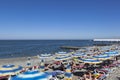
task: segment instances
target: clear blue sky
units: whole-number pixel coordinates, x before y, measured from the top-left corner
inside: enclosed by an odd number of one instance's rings
[[[0,39],[83,39],[102,38],[120,38],[120,0],[0,0]]]

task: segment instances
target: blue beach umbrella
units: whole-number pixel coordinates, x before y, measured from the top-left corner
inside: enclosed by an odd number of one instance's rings
[[[58,56],[53,59],[56,61],[58,61],[71,59],[71,56]]]
[[[102,61],[92,58],[90,59],[80,59],[81,61],[85,63],[96,64],[102,63]]]
[[[42,54],[41,53],[40,58],[44,59],[45,58],[49,58],[53,56],[50,54]]]
[[[119,54],[119,53],[115,51],[111,51],[109,52],[108,52],[103,53],[109,56],[118,56]]]
[[[16,76],[11,78],[10,80],[49,80],[50,77],[51,79],[52,75],[49,74],[44,72],[34,71],[26,71],[28,72],[24,72],[23,74],[20,74]]]
[[[108,55],[104,54],[102,54],[98,55],[92,57],[96,58],[100,60],[105,60],[113,58],[112,57]]]
[[[56,55],[63,56],[71,55],[69,53],[65,52],[57,52]]]
[[[19,66],[11,65],[2,65],[4,66],[0,67],[0,75],[2,76],[11,75],[15,75],[20,72],[22,71],[23,67]]]
[[[53,59],[53,58],[52,54],[46,54],[48,53],[44,54],[41,54],[40,57],[41,62],[42,60],[45,61],[48,59]]]
[[[78,52],[72,55],[74,57],[80,57],[85,55],[85,53],[82,53]]]

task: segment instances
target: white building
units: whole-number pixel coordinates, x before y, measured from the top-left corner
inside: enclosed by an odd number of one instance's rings
[[[93,39],[93,41],[118,41],[116,42],[120,41],[120,39]]]

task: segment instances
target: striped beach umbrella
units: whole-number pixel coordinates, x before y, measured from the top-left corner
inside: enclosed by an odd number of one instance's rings
[[[108,55],[104,54],[100,54],[102,55],[97,55],[92,57],[96,58],[100,60],[105,60],[113,58],[112,57]]]
[[[72,77],[71,66],[68,64],[66,68],[66,72],[65,75],[67,79],[68,80],[72,80]]]
[[[102,63],[102,61],[92,58],[90,59],[80,59],[82,62],[92,64],[97,64]]]
[[[0,67],[0,76],[12,75],[16,75],[18,73],[22,71],[23,67],[19,66],[11,65],[2,65],[4,66]]]
[[[82,53],[78,52],[72,55],[74,57],[80,57],[85,55],[85,53]]]
[[[46,54],[48,53],[44,54],[41,54],[39,58],[40,58],[40,60],[48,61],[53,60],[53,58],[52,54]]]
[[[58,53],[54,53],[58,56],[66,56],[70,55],[70,53],[64,52],[56,52]]]
[[[49,74],[44,72],[34,71],[26,71],[28,72],[24,72],[23,74],[20,74],[11,78],[10,80],[50,80],[48,79],[52,77],[53,76]]]
[[[68,60],[71,59],[71,56],[58,56],[53,59],[56,61]]]
[[[50,54],[41,54],[40,57],[41,59],[48,58],[52,57],[52,55]]]
[[[108,52],[103,53],[109,56],[118,56],[119,54],[119,53],[115,51],[111,51],[109,52]]]

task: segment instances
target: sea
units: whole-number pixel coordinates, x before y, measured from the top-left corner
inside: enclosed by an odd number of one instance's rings
[[[95,43],[94,42],[93,40],[0,40],[0,59],[4,58],[8,58],[23,57],[34,56],[47,53],[53,54],[60,51],[67,51],[69,50],[59,48],[62,46],[75,46],[80,47],[91,46]]]

